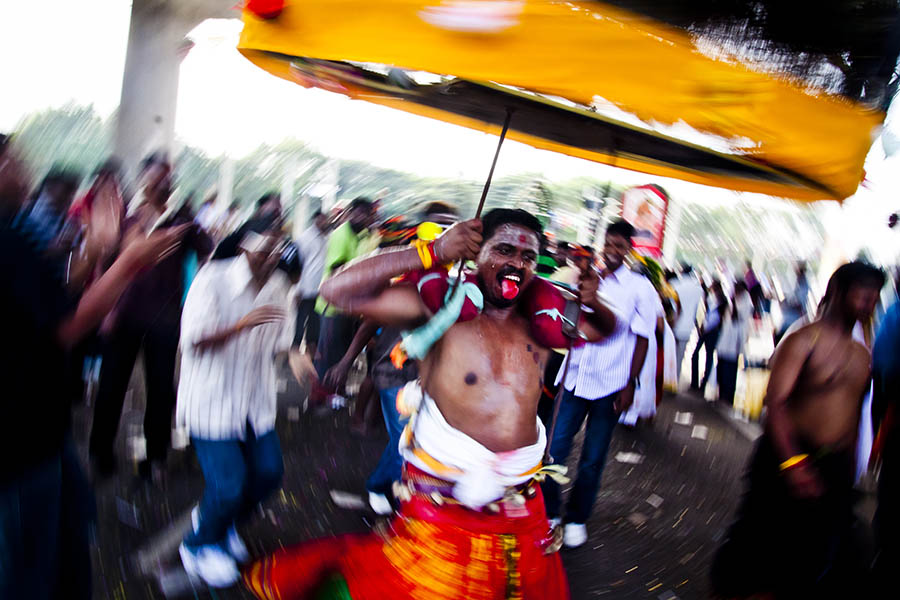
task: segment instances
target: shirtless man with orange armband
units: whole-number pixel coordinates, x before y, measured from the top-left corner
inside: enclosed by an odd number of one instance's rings
[[[406,387],[397,401],[413,413],[400,445],[404,463],[403,480],[394,487],[401,506],[390,526],[380,533],[319,540],[280,552],[253,565],[245,574],[245,582],[260,598],[351,598],[355,600],[401,598],[468,599],[568,599],[568,585],[546,518],[538,479],[548,474],[542,461],[547,435],[537,415],[545,363],[551,348],[570,344],[562,329],[567,303],[555,286],[533,275],[543,239],[540,223],[522,210],[496,209],[477,219],[456,224],[432,244],[383,253],[354,262],[322,284],[321,294],[340,309],[383,323],[417,330],[402,342],[410,357],[420,359],[420,380]],[[615,328],[616,315],[597,298],[598,274],[589,267],[580,278],[580,300],[586,308],[578,324],[583,339],[599,340]],[[478,267],[457,283],[441,265],[472,258]],[[422,345],[412,339],[423,330],[427,338],[443,322],[447,327]],[[392,279],[402,276],[401,284],[389,285]]]

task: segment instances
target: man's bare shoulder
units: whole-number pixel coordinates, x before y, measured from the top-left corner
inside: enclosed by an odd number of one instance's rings
[[[822,331],[821,324],[817,322],[813,322],[802,326],[785,336],[780,342],[776,348],[776,354],[783,354],[787,352],[794,352],[801,349],[811,350],[815,345],[821,336]]]
[[[870,348],[863,343],[856,339],[852,339],[849,347],[855,358],[865,359],[866,361],[870,361],[872,356]]]

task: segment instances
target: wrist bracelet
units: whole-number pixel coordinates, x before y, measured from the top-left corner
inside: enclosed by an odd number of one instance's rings
[[[805,454],[799,454],[792,456],[781,463],[779,467],[780,472],[786,471],[806,463],[809,459],[809,455],[804,453]]]
[[[433,264],[433,258],[432,253],[428,250],[429,242],[417,239],[413,243],[424,269],[427,270],[431,268]]]

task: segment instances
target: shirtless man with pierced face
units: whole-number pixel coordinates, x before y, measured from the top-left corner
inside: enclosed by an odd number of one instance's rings
[[[436,241],[435,252],[442,263],[476,259],[479,285],[484,295],[484,309],[478,318],[453,325],[433,347],[421,364],[420,379],[450,425],[472,437],[494,452],[505,452],[536,442],[535,421],[544,368],[550,350],[538,344],[531,335],[528,319],[517,308],[517,299],[533,278],[541,242],[538,232],[516,223],[500,224],[483,242],[481,221],[472,220],[457,224]],[[420,268],[421,264],[414,248],[372,257],[352,265],[323,284],[321,292],[329,301],[347,312],[362,314],[380,322],[409,327],[421,324],[431,316],[414,287],[408,286],[385,287],[391,277]],[[599,277],[590,268],[582,276],[581,296],[584,304],[596,310],[590,319],[582,319],[582,330],[589,338],[598,339],[613,329],[614,315],[599,302],[596,291]]]
[[[568,586],[546,517],[540,486],[535,483],[545,444],[545,430],[536,417],[545,364],[550,351],[537,337],[565,345],[562,337],[544,337],[534,315],[553,311],[552,334],[561,336],[558,312],[563,300],[552,285],[533,276],[543,236],[539,221],[522,210],[496,209],[480,219],[458,223],[437,239],[432,248],[434,265],[476,260],[477,276],[460,284],[468,295],[476,285],[483,298],[483,309],[473,318],[456,320],[420,361],[420,391],[403,391],[421,398],[413,425],[401,439],[401,452],[405,460],[403,485],[397,488],[399,514],[383,537],[373,535],[347,539],[321,540],[287,550],[250,568],[247,584],[260,597],[298,598],[321,592],[315,582],[324,579],[308,565],[319,564],[346,589],[341,597],[393,600],[407,598],[519,597],[527,600],[568,599]],[[403,248],[353,262],[322,284],[320,294],[343,311],[385,324],[412,329],[434,317],[416,285],[390,283],[393,278],[415,271],[419,286],[436,276],[448,290],[452,284],[440,268],[422,272],[428,261],[417,248]],[[580,300],[594,311],[583,315],[579,327],[590,341],[608,335],[616,326],[616,316],[597,299],[598,274],[589,268],[581,275]]]

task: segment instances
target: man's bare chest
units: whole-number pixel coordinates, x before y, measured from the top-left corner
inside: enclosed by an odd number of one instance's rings
[[[473,373],[480,381],[485,379],[503,381],[538,378],[542,376],[549,352],[533,339],[524,320],[518,319],[497,323],[481,317],[455,325],[443,337],[438,348],[438,366],[450,367],[462,374],[463,379],[471,380]]]

